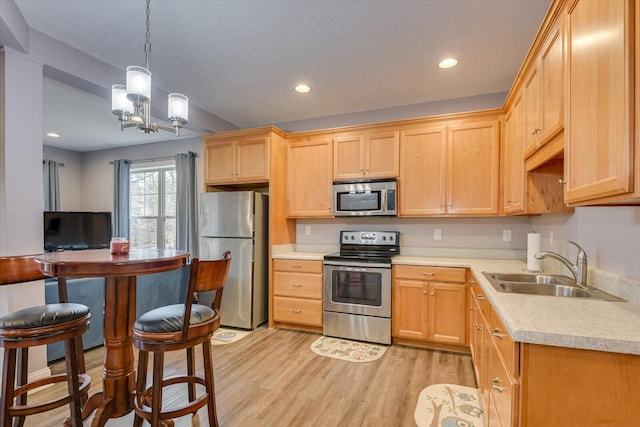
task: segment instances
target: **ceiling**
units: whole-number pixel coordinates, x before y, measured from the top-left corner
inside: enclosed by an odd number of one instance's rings
[[[151,44],[150,66],[154,85],[168,92],[180,92],[189,96],[191,103],[241,128],[280,123],[508,91],[512,84],[550,4],[550,0],[164,0],[151,2]],[[128,65],[144,65],[145,3],[141,0],[14,0],[30,27],[122,70]],[[111,101],[45,78],[45,132],[64,123],[67,129],[59,140],[72,139],[77,142],[67,148],[82,151],[118,146],[133,130],[121,132],[116,119],[109,113]],[[460,64],[449,70],[438,69],[437,63],[446,56],[455,56]],[[136,137],[135,144],[175,138],[164,132],[153,139]],[[302,81],[313,88],[309,94],[298,94],[292,88]],[[61,141],[45,141],[47,145],[60,146]]]

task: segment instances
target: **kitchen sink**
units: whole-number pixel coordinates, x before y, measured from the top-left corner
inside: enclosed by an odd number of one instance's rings
[[[574,280],[569,277],[561,275],[528,274],[492,273],[482,272],[484,275],[498,292],[565,297],[595,299],[609,301],[625,301],[625,300],[598,289],[584,289],[576,285]]]
[[[489,280],[494,280],[502,282],[530,283],[547,284],[575,285],[575,279],[561,275],[554,275],[515,273],[484,273]]]

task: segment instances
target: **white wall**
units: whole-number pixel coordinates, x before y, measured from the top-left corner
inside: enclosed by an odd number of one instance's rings
[[[584,248],[587,254],[589,266],[636,279],[640,281],[640,206],[617,206],[615,207],[578,207],[573,215],[548,215],[532,218],[532,227],[542,233],[542,249],[558,252],[573,261],[577,250],[566,241],[571,240],[575,241]],[[550,242],[549,234],[552,230],[554,235],[554,243]]]
[[[526,217],[470,218],[397,218],[370,217],[362,218],[326,219],[322,220],[304,219],[297,220],[296,234],[298,244],[339,245],[339,231],[344,230],[399,231],[401,236],[400,245],[408,247],[441,248],[472,248],[513,249],[522,250],[526,249],[527,233],[531,231],[530,219]],[[503,230],[511,230],[512,238],[510,242],[503,242]],[[434,240],[434,229],[441,229],[442,240]],[[310,235],[306,235],[307,227],[310,227]]]

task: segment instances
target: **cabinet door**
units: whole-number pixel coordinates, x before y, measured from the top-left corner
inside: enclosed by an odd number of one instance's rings
[[[400,195],[399,216],[416,216],[437,215],[445,213],[446,194],[445,182],[446,176],[446,127],[435,127],[433,128],[405,131],[401,132],[400,141],[400,176],[399,191]]]
[[[565,202],[571,203],[586,202],[633,191],[632,173],[634,158],[633,130],[635,121],[633,111],[633,41],[631,24],[633,20],[633,2],[579,0],[567,6],[567,76],[568,80],[565,167],[566,188]]]
[[[563,34],[561,24],[562,17],[559,17],[557,21],[549,33],[540,53],[539,66],[542,79],[542,84],[540,85],[541,107],[539,120],[542,131],[540,137],[540,142],[546,143],[555,133],[563,127],[564,119],[564,59]]]
[[[466,284],[429,283],[428,336],[430,340],[437,342],[460,345],[465,344],[466,335],[467,317],[466,303],[467,299],[466,295],[467,289]]]
[[[522,98],[518,97],[514,102],[510,110],[505,119],[504,152],[505,152],[503,181],[504,195],[504,212],[508,214],[515,214],[524,212],[525,208],[525,173],[523,119],[523,109]]]
[[[394,178],[399,175],[399,131],[388,132],[372,134],[365,137],[364,151],[364,164],[365,176],[368,178],[384,178],[389,177]]]
[[[393,312],[392,316],[393,332],[394,337],[423,340],[427,339],[427,313],[428,305],[426,284],[420,281],[400,279],[395,279],[393,284],[394,288],[393,297]]]
[[[269,180],[269,137],[260,137],[253,139],[244,139],[236,142],[236,170],[235,181],[239,183],[242,182],[265,182]]]
[[[498,121],[491,121],[471,124],[451,126],[449,130],[448,146],[447,189],[447,213],[457,215],[494,215],[499,213],[499,144]]]
[[[329,138],[310,141],[290,142],[288,149],[288,156],[287,211],[288,217],[331,217],[332,155],[332,142]]]
[[[215,142],[213,143],[205,143],[205,153],[204,158],[205,168],[205,184],[212,184],[233,183],[235,178],[235,146],[234,142]]]
[[[528,155],[533,152],[537,146],[541,132],[539,116],[540,112],[540,77],[538,67],[534,66],[527,76],[523,87],[524,109],[524,134],[526,151]]]
[[[333,160],[333,177],[335,180],[356,179],[365,177],[363,156],[364,136],[334,137],[333,144],[334,151]]]

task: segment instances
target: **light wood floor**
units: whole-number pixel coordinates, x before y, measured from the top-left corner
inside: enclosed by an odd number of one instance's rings
[[[321,335],[296,331],[260,327],[244,339],[227,345],[213,346],[214,368],[218,415],[222,427],[340,426],[415,426],[413,415],[419,392],[429,385],[443,382],[475,387],[470,356],[446,352],[428,350],[396,345],[390,347],[381,360],[367,363],[354,363],[318,356],[310,350],[310,345]],[[92,380],[90,394],[101,390],[102,360],[103,352],[100,348],[86,353],[86,361]],[[26,425],[39,427],[60,426],[69,410],[64,407],[46,414],[27,417]],[[171,370],[182,372],[183,353],[174,352],[167,355],[165,375]],[[106,426],[131,426],[133,417],[129,416],[109,421]],[[181,389],[165,393],[167,400],[182,398],[187,392]],[[190,426],[192,420],[188,417],[176,420],[175,426]],[[200,411],[201,426],[208,426],[206,408]],[[57,363],[51,366],[53,371],[63,370],[63,364]],[[35,394],[33,398],[51,393],[50,389]],[[90,418],[84,425],[90,426]]]

